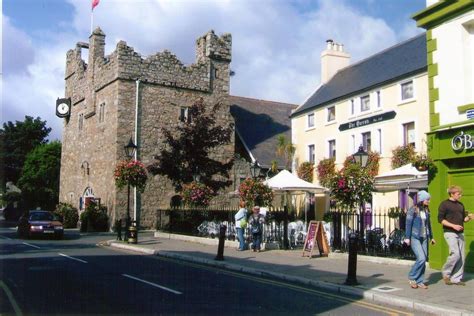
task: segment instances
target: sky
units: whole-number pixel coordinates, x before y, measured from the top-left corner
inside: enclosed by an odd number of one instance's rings
[[[110,54],[115,48],[118,41],[123,40],[144,57],[167,49],[173,53],[186,65],[194,64],[196,39],[212,29],[217,34],[232,33],[232,56],[231,69],[236,73],[231,79],[231,95],[291,103],[299,105],[318,87],[320,79],[320,55],[328,38],[342,44],[354,63],[422,32],[410,16],[426,7],[425,0],[101,0],[94,10],[93,21],[94,28],[98,26],[106,33],[106,54]],[[2,31],[1,97],[2,101],[1,122],[24,120],[25,115],[42,118],[52,130],[50,140],[61,139],[63,120],[55,116],[55,99],[64,96],[65,53],[79,41],[88,42],[91,25],[91,0],[0,0],[2,11]]]

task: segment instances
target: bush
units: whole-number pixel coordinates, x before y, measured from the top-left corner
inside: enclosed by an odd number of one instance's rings
[[[303,162],[298,168],[297,174],[298,172],[298,177],[308,182],[313,182],[313,176],[314,168],[314,164],[310,162]]]
[[[77,223],[79,219],[78,210],[70,204],[68,203],[59,203],[56,207],[55,211],[54,213],[60,216],[63,222],[64,229],[65,228],[75,228],[77,227]]]
[[[397,168],[410,163],[414,160],[415,156],[415,150],[413,146],[409,145],[405,146],[399,146],[392,150],[392,154],[391,165],[393,169]]]
[[[94,202],[90,202],[85,211],[80,215],[81,223],[81,232],[102,232],[108,230],[108,221],[107,208],[104,206],[100,206]]]

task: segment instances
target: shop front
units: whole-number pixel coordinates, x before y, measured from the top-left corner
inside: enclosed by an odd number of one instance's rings
[[[444,200],[448,198],[447,188],[452,185],[462,186],[463,194],[461,201],[469,212],[474,213],[474,121],[471,123],[459,124],[456,126],[441,128],[428,133],[428,145],[429,154],[435,162],[437,170],[429,175],[429,191],[432,197],[430,205],[433,216],[433,227],[434,237],[437,241],[436,245],[430,247],[430,267],[437,269],[441,269],[448,255],[448,246],[444,240],[442,226],[437,222],[438,208],[439,204]],[[465,267],[465,271],[470,272],[474,272],[474,220],[464,224],[466,262]]]

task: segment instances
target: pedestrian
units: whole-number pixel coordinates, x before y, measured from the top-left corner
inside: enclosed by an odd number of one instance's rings
[[[254,252],[260,252],[261,248],[261,244],[263,232],[263,225],[265,222],[264,216],[260,214],[260,207],[258,206],[254,206],[253,208],[253,212],[249,219],[248,224],[250,228],[252,235],[253,242],[252,243],[252,248]]]
[[[462,195],[462,188],[458,186],[454,185],[449,187],[447,191],[449,198],[440,204],[438,212],[438,221],[443,225],[444,237],[449,248],[449,254],[445,263],[442,269],[442,273],[443,281],[448,285],[460,285],[464,286],[465,282],[462,281],[464,272],[465,252],[464,227],[464,222],[470,221],[474,216],[473,214],[468,214],[465,210],[464,205],[459,201]]]
[[[235,225],[237,233],[237,237],[239,241],[239,246],[238,251],[242,251],[246,249],[246,246],[244,238],[244,230],[246,229],[247,225],[247,215],[248,211],[245,207],[245,202],[240,200],[239,205],[240,209],[239,210],[234,216],[235,220]]]
[[[122,239],[122,221],[123,220],[119,219],[118,220],[117,219],[115,223],[115,227],[117,235],[117,236],[116,240],[121,241]]]
[[[410,287],[414,289],[418,288],[427,289],[429,287],[425,284],[424,277],[426,266],[426,262],[428,258],[428,240],[430,240],[432,244],[436,244],[433,238],[430,219],[430,213],[429,209],[430,195],[427,191],[422,190],[417,193],[417,203],[410,208],[407,213],[405,230],[406,234],[406,239],[403,241],[408,245],[410,245],[412,250],[416,257],[416,260],[411,269],[408,275]]]

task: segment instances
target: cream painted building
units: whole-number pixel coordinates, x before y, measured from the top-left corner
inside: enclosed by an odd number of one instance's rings
[[[311,96],[292,113],[292,142],[296,145],[295,166],[307,161],[314,162],[316,166],[322,159],[335,157],[337,169],[341,168],[346,157],[356,152],[360,146],[379,153],[381,158],[380,163],[379,174],[391,170],[392,150],[398,146],[413,144],[418,152],[426,152],[427,148],[425,135],[429,130],[429,104],[425,33],[416,37],[396,45],[354,64],[350,65],[350,55],[344,51],[343,46],[328,39],[326,50],[321,53],[321,84]],[[372,207],[377,208],[385,208],[399,205],[399,192],[374,193]],[[317,183],[317,173],[314,179]]]

